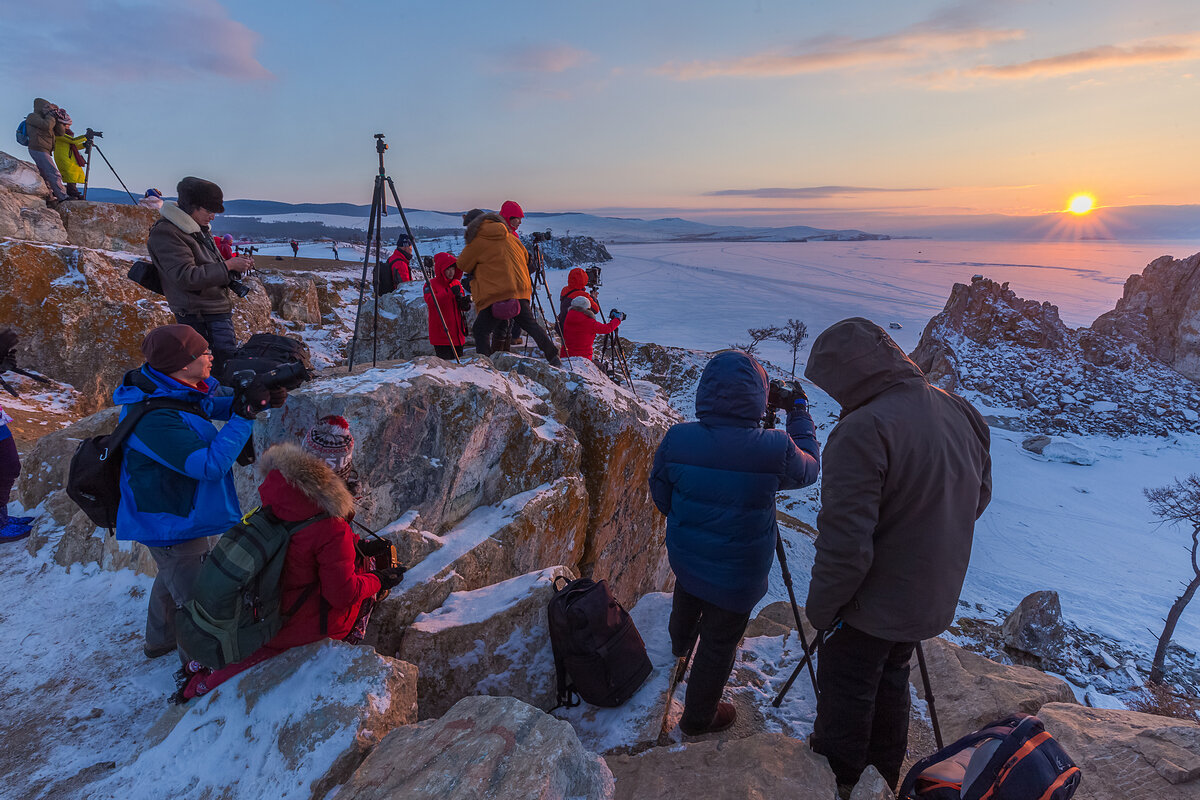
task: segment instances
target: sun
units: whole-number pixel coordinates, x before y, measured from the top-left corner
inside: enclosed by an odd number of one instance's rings
[[[1067,210],[1076,215],[1083,215],[1088,213],[1095,207],[1095,199],[1092,195],[1084,193],[1079,193],[1072,196],[1068,201]]]

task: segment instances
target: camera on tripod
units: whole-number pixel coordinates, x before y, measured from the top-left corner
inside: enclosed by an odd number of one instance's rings
[[[772,379],[769,384],[767,405],[769,409],[791,409],[797,400],[802,399],[807,400],[807,396],[796,381],[787,381],[779,379]]]
[[[250,245],[252,246],[241,246],[240,250],[243,255],[249,255],[251,256],[255,253],[259,251],[258,247]]]
[[[585,272],[587,276],[587,286],[593,288],[598,288],[602,285],[601,278],[601,268],[597,266],[594,266],[585,268]]]
[[[421,256],[421,261],[423,268],[431,274],[434,269],[434,261],[433,256],[429,255]]]
[[[529,235],[531,240],[534,244],[550,241],[552,237],[551,230],[547,230],[543,232],[534,231]]]
[[[610,309],[609,315],[609,319],[619,318],[623,323],[627,318],[627,314],[615,308]]]
[[[99,131],[96,131],[89,127],[85,132],[85,138],[89,141],[94,138],[103,138],[103,132]]]

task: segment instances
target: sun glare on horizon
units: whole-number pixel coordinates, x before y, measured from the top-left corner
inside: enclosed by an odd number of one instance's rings
[[[1092,195],[1084,193],[1080,193],[1072,196],[1069,200],[1067,206],[1067,210],[1076,215],[1081,215],[1089,213],[1095,207],[1095,199]]]

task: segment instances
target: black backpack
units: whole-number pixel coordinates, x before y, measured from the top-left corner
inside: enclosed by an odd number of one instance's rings
[[[575,579],[559,589],[558,582],[567,580],[560,576],[555,582],[556,592],[547,609],[549,632],[556,669],[558,706],[572,707],[579,705],[579,698],[597,706],[614,707],[622,705],[635,693],[653,670],[644,643],[629,614],[612,596],[605,581],[594,582],[586,578]]]
[[[233,374],[239,371],[249,370],[259,374],[265,373],[284,363],[299,362],[308,370],[313,370],[309,349],[303,341],[283,335],[258,333],[252,335],[249,340],[238,348],[233,357],[227,359],[223,368],[222,383],[228,385]]]
[[[1067,800],[1073,796],[1081,780],[1079,768],[1037,717],[1018,713],[994,722],[962,738],[913,765],[897,794],[898,800],[979,800],[984,797],[994,800],[1024,800],[1029,797],[1044,800]]]
[[[138,423],[146,413],[158,409],[172,409],[209,418],[196,404],[165,398],[153,398],[131,406],[125,417],[111,433],[84,439],[79,443],[70,463],[66,486],[66,493],[87,515],[92,522],[99,527],[111,529],[115,528],[120,496],[119,482],[122,459],[122,447]]]
[[[147,290],[160,295],[164,294],[161,277],[157,267],[151,261],[143,260],[137,260],[130,268],[127,273],[127,277]]]

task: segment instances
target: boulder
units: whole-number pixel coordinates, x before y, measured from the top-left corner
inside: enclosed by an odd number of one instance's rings
[[[741,800],[745,798],[835,798],[837,794],[835,778],[824,757],[813,753],[805,742],[779,734],[762,733],[746,738],[724,741],[711,740],[678,746],[655,748],[634,756],[610,756],[607,760],[615,780],[617,800],[642,800],[647,797],[662,800],[705,798],[713,800]]]
[[[603,759],[583,748],[570,726],[514,698],[480,696],[462,699],[442,718],[395,729],[379,743],[337,795],[338,800],[474,800],[485,797],[491,800],[527,800],[531,798],[577,798],[591,800],[608,800],[613,797],[613,776]]]
[[[892,789],[874,765],[868,765],[850,794],[850,800],[896,800]]]
[[[1021,443],[1022,448],[1037,455],[1041,455],[1046,446],[1050,444],[1054,440],[1049,436],[1038,434],[1024,439]]]
[[[58,213],[45,205],[50,193],[35,166],[30,163],[0,151],[0,238],[6,237],[55,244],[65,244],[68,240],[62,219]]]
[[[409,359],[424,355],[432,355],[434,351],[429,341],[427,308],[423,299],[423,282],[405,282],[393,292],[378,298],[378,314],[376,323],[376,301],[369,290],[365,293],[359,316],[358,338],[353,340],[355,365],[395,359]]]
[[[1040,660],[1053,660],[1061,655],[1064,644],[1061,608],[1058,594],[1054,591],[1039,591],[1026,596],[1007,618],[1002,627],[1002,636],[1006,647],[1035,657]]]
[[[156,729],[156,740],[144,744],[133,761],[120,766],[114,773],[86,788],[88,797],[126,797],[153,785],[155,796],[197,799],[219,797],[229,800],[287,796],[323,798],[352,775],[366,756],[391,730],[416,721],[416,666],[375,654],[370,648],[328,641],[294,648],[247,671],[178,711],[169,711]]]
[[[34,196],[45,200],[51,196],[50,191],[43,180],[35,164],[4,152],[0,150],[0,192],[4,192]]]
[[[310,276],[287,276],[277,273],[262,276],[263,285],[271,301],[272,311],[283,320],[308,324],[319,324],[323,321],[316,281]]]
[[[146,245],[150,228],[159,218],[159,212],[142,206],[86,201],[70,201],[60,205],[59,209],[71,244],[78,247],[132,253],[144,257],[148,256]]]
[[[1082,771],[1082,781],[1075,800],[1180,800],[1200,796],[1200,726],[1183,720],[1130,711],[1095,709],[1072,704],[1053,703],[1045,706],[1037,713],[1048,731],[1056,738]]]
[[[437,610],[420,614],[403,634],[398,657],[422,665],[418,685],[419,719],[442,717],[462,697],[477,695],[507,695],[543,709],[552,709],[556,701],[554,661],[549,638],[546,609],[555,592],[555,579],[574,580],[574,574],[565,567],[555,566],[472,591],[451,593]]]
[[[1035,715],[1045,703],[1074,703],[1074,694],[1066,682],[1029,667],[1001,665],[982,656],[967,651],[941,639],[936,638],[924,641],[923,646],[944,741],[951,742],[980,728],[990,722],[1018,711]],[[919,670],[914,662],[910,679],[921,697],[925,697]]]

